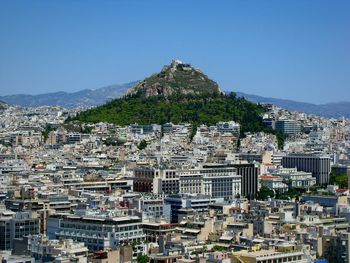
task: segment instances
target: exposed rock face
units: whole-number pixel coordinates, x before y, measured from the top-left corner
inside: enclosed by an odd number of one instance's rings
[[[178,60],[173,60],[169,66],[164,66],[160,73],[154,74],[140,82],[130,89],[128,90],[127,95],[139,93],[146,97],[159,95],[168,96],[176,94],[193,94],[195,95],[206,94],[223,93],[216,82],[211,80],[198,69],[194,68],[189,64],[185,64]]]

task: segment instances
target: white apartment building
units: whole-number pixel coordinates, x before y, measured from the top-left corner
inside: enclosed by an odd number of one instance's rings
[[[308,188],[316,184],[316,178],[312,176],[312,172],[308,172],[298,171],[297,168],[279,168],[271,171],[269,172],[273,175],[282,177],[285,180],[289,180],[291,181],[291,185],[292,187],[301,188]]]
[[[145,168],[141,170],[138,168],[134,183],[134,191],[147,192],[152,192],[155,194],[200,194],[210,196],[214,198],[223,198],[226,200],[231,200],[236,196],[242,194],[241,179],[241,175],[237,175],[237,168],[218,164],[208,164],[201,167],[187,170],[177,169],[164,169],[164,170]],[[148,176],[146,181],[144,176]],[[143,183],[142,187],[139,186]],[[143,175],[142,179],[140,175]]]
[[[223,198],[226,200],[233,200],[236,195],[241,195],[241,176],[236,174],[236,168],[232,167],[228,167],[217,165],[209,165],[202,168],[182,171],[179,176],[179,192],[185,194],[201,194],[213,197],[214,198]]]
[[[84,216],[77,215],[57,214],[48,218],[48,234],[49,238],[60,238],[73,239],[74,241],[83,242],[87,246],[90,251],[104,250],[109,248],[113,249],[121,245],[135,241],[138,242],[146,239],[142,229],[141,220],[138,216],[131,216],[125,215],[115,216],[98,213],[100,214],[88,215],[82,215]]]
[[[34,235],[28,237],[28,249],[33,257],[38,261],[46,261],[53,260],[59,256],[63,255],[70,260],[75,262],[82,263],[86,263],[88,255],[88,249],[83,242],[76,242],[71,239],[49,240],[46,236]]]

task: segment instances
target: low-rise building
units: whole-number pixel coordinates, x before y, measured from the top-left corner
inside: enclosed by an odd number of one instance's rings
[[[127,244],[134,241],[139,242],[145,239],[145,234],[143,233],[141,220],[138,216],[120,215],[111,215],[100,213],[98,214],[76,215],[58,214],[50,216],[48,220],[48,236],[51,238],[63,238],[72,239],[79,242],[83,242],[92,251],[109,249],[113,249],[118,246]]]

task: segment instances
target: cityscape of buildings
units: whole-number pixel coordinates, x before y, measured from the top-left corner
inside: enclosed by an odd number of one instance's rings
[[[67,123],[66,118],[75,116],[80,110],[55,107],[39,107],[27,108],[8,106],[0,112],[0,254],[3,262],[160,262],[199,263],[210,262],[234,263],[321,262],[350,262],[350,197],[349,193],[350,163],[350,121],[346,119],[331,119],[285,110],[266,103],[267,112],[263,116],[264,123],[274,130],[287,135],[282,146],[274,133],[241,133],[240,123],[219,121],[214,126],[200,125],[194,130],[190,123],[141,125],[132,123],[126,126],[119,126],[108,123],[84,124]]]

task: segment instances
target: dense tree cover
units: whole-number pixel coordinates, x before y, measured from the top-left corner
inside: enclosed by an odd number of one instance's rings
[[[71,118],[67,118],[66,122],[61,126],[63,128],[69,132],[73,132],[82,133],[86,134],[91,133],[92,129],[92,127],[85,123],[78,121],[74,120]]]
[[[142,150],[146,148],[147,146],[147,142],[144,140],[143,140],[137,145],[139,146],[137,146],[139,150]]]
[[[261,116],[265,110],[262,106],[257,105],[248,101],[243,98],[237,98],[233,92],[231,95],[215,94],[205,94],[197,95],[189,94],[185,95],[181,94],[166,97],[161,95],[157,96],[145,97],[138,94],[114,100],[103,105],[80,113],[74,120],[94,123],[103,121],[113,123],[120,125],[128,125],[133,123],[144,124],[163,124],[168,122],[179,123],[191,122],[195,128],[200,124],[213,125],[220,121],[228,121],[233,120],[241,124],[241,132],[257,132],[261,131],[270,132],[274,132],[263,125]]]
[[[318,194],[319,192],[319,190],[321,190],[325,188],[325,187],[320,186],[318,185],[314,185],[313,187],[312,185],[306,193],[307,194]]]
[[[288,200],[294,198],[296,198],[298,200],[302,194],[306,192],[306,190],[301,188],[294,188],[292,187],[287,190],[288,191],[282,192],[277,191],[275,197],[277,199]]]
[[[275,194],[274,191],[265,186],[262,186],[256,195],[256,199],[259,200],[265,200],[269,198],[269,197],[273,198]]]
[[[147,263],[151,260],[150,259],[147,255],[139,255],[137,258],[137,262],[140,263]]]
[[[46,141],[48,137],[50,132],[53,131],[54,131],[57,129],[48,124],[46,124],[46,125],[43,132],[42,131],[43,138],[44,136],[44,141]]]
[[[8,143],[3,140],[0,140],[0,144],[6,147],[10,147],[13,145],[10,143]]]
[[[106,146],[117,146],[117,139],[113,137],[108,137],[104,142]]]
[[[273,131],[273,132],[276,136],[279,148],[282,148],[284,144],[285,139],[288,137],[288,134],[284,133],[281,131]]]
[[[222,252],[225,251],[225,247],[218,245],[213,246],[213,249],[211,250],[216,251]]]
[[[330,177],[330,184],[335,184],[339,186],[341,188],[348,188],[348,178],[347,173],[343,173],[331,172]]]
[[[298,199],[302,194],[306,192],[306,190],[304,189],[291,187],[286,191],[285,192],[279,191],[274,191],[265,186],[262,186],[259,191],[256,195],[256,199],[261,200],[265,200],[269,198],[269,197],[278,199],[287,200],[294,198],[296,198]]]
[[[192,138],[195,133],[197,126],[202,124],[213,125],[220,121],[228,121],[233,120],[241,124],[241,137],[243,137],[245,132],[258,132],[262,131],[275,134],[277,137],[279,147],[283,146],[286,135],[280,132],[274,131],[264,125],[261,116],[266,110],[261,106],[248,101],[243,98],[238,98],[233,91],[231,94],[227,95],[217,93],[211,94],[177,94],[166,97],[162,95],[145,97],[140,94],[136,94],[113,100],[103,105],[80,113],[74,118],[67,120],[68,123],[76,120],[93,123],[101,122],[108,122],[123,126],[134,123],[143,124],[163,124],[170,122],[177,124],[180,123],[191,123],[193,126]]]

